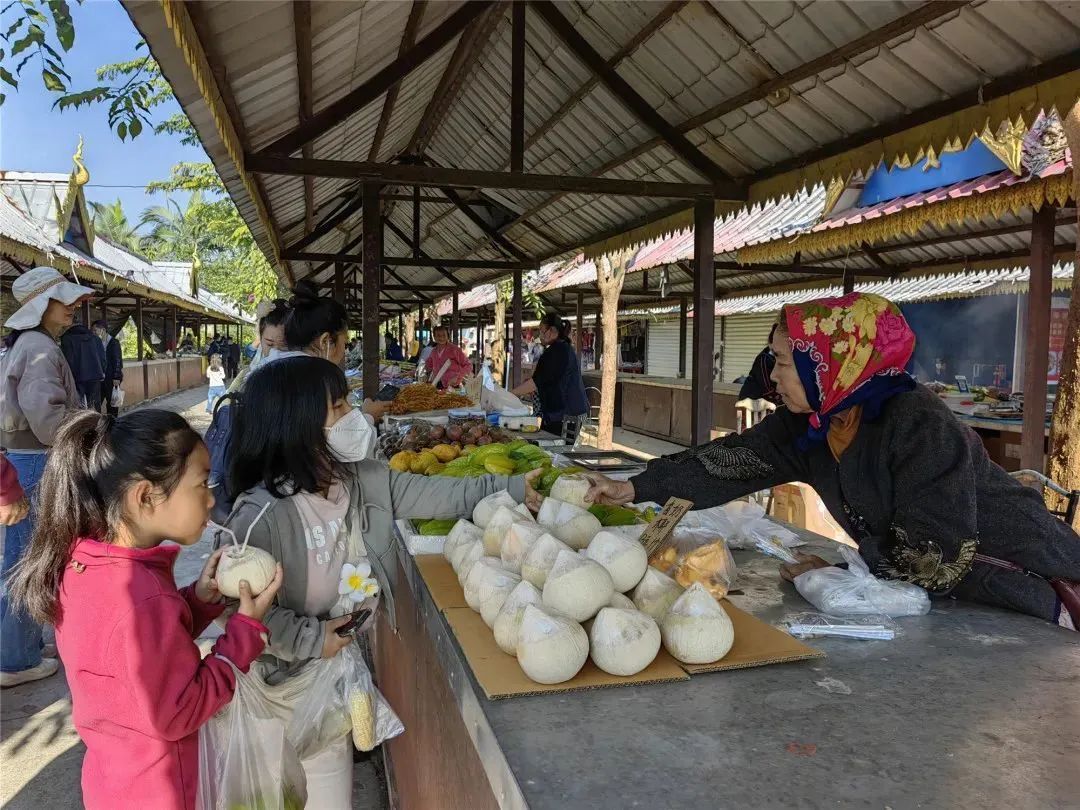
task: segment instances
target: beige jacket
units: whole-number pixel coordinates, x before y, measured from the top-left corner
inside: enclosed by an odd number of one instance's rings
[[[57,342],[44,332],[33,329],[22,334],[14,346],[0,360],[0,445],[9,450],[39,450],[52,446],[58,428],[70,411],[79,407],[79,399],[73,376]]]

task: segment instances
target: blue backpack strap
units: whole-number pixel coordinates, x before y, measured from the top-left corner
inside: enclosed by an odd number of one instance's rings
[[[232,424],[232,395],[227,394],[219,399],[214,411],[212,422],[205,435],[205,440],[210,456],[210,473],[209,482],[212,487],[224,483],[227,475]]]

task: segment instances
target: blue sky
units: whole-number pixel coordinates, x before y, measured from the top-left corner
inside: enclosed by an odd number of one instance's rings
[[[148,195],[143,188],[147,182],[168,177],[172,165],[181,161],[206,161],[203,149],[184,146],[176,136],[155,135],[148,128],[136,139],[123,142],[107,127],[107,106],[97,106],[61,112],[52,108],[57,96],[45,89],[37,72],[28,63],[17,92],[5,87],[7,98],[0,108],[0,169],[68,173],[72,167],[71,158],[81,134],[84,139],[84,162],[92,177],[86,189],[87,200],[110,202],[120,197],[130,220],[137,221],[144,208],[165,202],[165,194]],[[117,0],[86,0],[85,4],[70,3],[76,31],[75,45],[65,56],[65,67],[72,78],[72,88],[83,89],[96,85],[95,69],[101,65],[133,58],[139,34]],[[175,102],[154,109],[154,121],[160,120],[180,109]],[[179,195],[182,205],[187,195]]]

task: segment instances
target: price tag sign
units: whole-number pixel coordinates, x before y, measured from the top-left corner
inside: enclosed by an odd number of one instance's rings
[[[693,502],[673,497],[668,499],[662,510],[641,535],[640,540],[650,557],[657,553],[667,544],[674,529],[688,511],[692,510]]]

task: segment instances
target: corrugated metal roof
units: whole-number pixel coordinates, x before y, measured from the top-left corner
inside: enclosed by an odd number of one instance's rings
[[[731,175],[745,179],[854,134],[1077,49],[1080,44],[1080,2],[979,2],[942,14],[762,99],[753,100],[711,119],[705,113],[771,79],[798,68],[923,7],[921,2],[840,2],[836,0],[687,2],[617,64],[616,69],[665,119],[679,126],[703,117],[685,136]],[[295,47],[290,2],[193,3],[202,41],[239,109],[238,127],[246,147],[257,151],[299,121]],[[695,173],[630,114],[603,85],[596,84],[534,140],[524,157],[526,171],[665,180],[698,180]],[[503,169],[508,153],[510,34],[505,5],[496,26],[462,81],[461,91],[431,139],[426,154],[435,164],[460,168]],[[409,3],[341,2],[312,2],[315,110],[345,93],[395,59],[410,8]],[[502,191],[489,194],[517,213],[532,212],[508,227],[504,234],[530,255],[550,255],[557,245],[580,246],[600,232],[667,206],[662,200]],[[270,255],[268,235],[222,145],[215,125],[157,5],[128,0],[124,4],[151,46],[255,236]],[[527,15],[526,133],[536,132],[589,79],[589,73],[534,12]],[[623,48],[666,7],[654,2],[579,2],[558,2],[556,6],[605,59]],[[379,160],[401,156],[430,102],[457,42],[456,38],[403,81]],[[499,258],[501,254],[463,217],[440,206],[423,205],[424,231],[422,249],[434,256]],[[379,97],[311,145],[315,158],[365,159],[384,100]],[[271,215],[288,244],[304,231],[303,183],[300,178],[262,177]],[[418,39],[461,5],[427,3]],[[315,179],[316,208],[321,212],[346,184],[335,180]],[[358,216],[320,242],[319,250],[336,250],[358,227]],[[403,270],[411,282],[428,285],[441,279],[436,270]],[[409,232],[410,205],[392,204],[394,222]],[[747,226],[768,230],[759,213],[744,215]],[[455,273],[465,282],[491,276],[482,270]],[[387,235],[387,249],[405,247]]]

